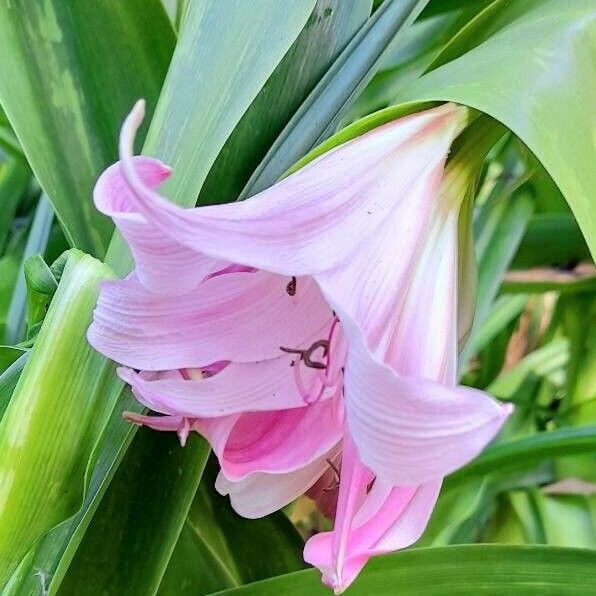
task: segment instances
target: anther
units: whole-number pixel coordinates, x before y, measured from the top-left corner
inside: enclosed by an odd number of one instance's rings
[[[287,284],[286,289],[287,294],[290,296],[294,296],[296,292],[297,280],[295,276],[291,276],[291,281]]]

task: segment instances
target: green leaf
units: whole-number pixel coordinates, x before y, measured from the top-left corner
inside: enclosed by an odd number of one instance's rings
[[[590,259],[590,254],[576,221],[570,213],[544,213],[535,215],[530,219],[524,236],[512,264],[514,269],[525,269],[537,266],[553,265],[558,266]]]
[[[3,370],[0,376],[0,420],[1,420],[10,402],[14,390],[28,357],[28,352],[20,349],[7,346],[1,346],[0,351],[2,362]]]
[[[213,487],[220,466],[213,458],[208,465],[191,508],[185,525],[159,590],[159,596],[197,596],[298,570],[305,566],[302,557],[303,541],[289,519],[281,512],[253,520],[243,518],[234,512],[227,497],[220,496]],[[267,552],[275,553],[275,556],[263,556]]]
[[[16,210],[30,182],[31,174],[29,167],[23,159],[14,158],[4,164],[0,170],[0,204],[2,207],[2,211],[0,215],[0,255],[3,253]]]
[[[99,281],[110,276],[109,268],[94,259],[75,250],[71,255],[58,290],[0,424],[0,502],[0,585],[4,584],[25,555],[44,533],[74,513],[80,507],[85,491],[85,479],[95,445],[114,403],[114,396],[107,393],[105,383],[113,373],[112,367],[86,343],[86,331],[97,296]]]
[[[491,311],[488,315],[471,340],[470,353],[474,354],[486,347],[508,324],[521,314],[528,302],[529,297],[524,294],[520,294],[513,296],[501,296],[494,302]]]
[[[488,238],[478,238],[477,242],[486,246],[479,259],[478,268],[477,298],[474,322],[467,342],[459,357],[460,365],[464,366],[480,346],[477,337],[488,315],[491,306],[498,292],[503,276],[515,254],[533,210],[533,205],[531,197],[522,187],[511,196],[504,196],[492,207],[489,219],[493,222],[487,222],[484,235]]]
[[[355,120],[376,110],[384,108],[391,104],[398,92],[422,75],[452,37],[472,18],[492,0],[477,0],[445,9],[449,2],[442,0],[429,2],[413,25],[401,35],[392,41],[383,58],[379,71],[349,110],[348,120]]]
[[[369,18],[372,0],[358,0],[347,3],[340,0],[318,0],[303,30],[242,118],[220,153],[201,190],[199,204],[219,203],[237,198],[246,182],[282,129],[354,34]]]
[[[542,293],[555,291],[567,294],[590,293],[596,291],[596,267],[588,265],[585,268],[581,267],[567,271],[563,271],[553,268],[536,268],[523,271],[512,271],[506,275],[501,288],[502,293]]]
[[[21,144],[33,171],[48,195],[71,244],[97,256],[103,256],[112,230],[112,223],[96,211],[90,199],[92,187],[99,173],[117,157],[116,138],[124,115],[138,97],[145,96],[153,109],[169,63],[174,43],[173,30],[159,0],[104,0],[92,3],[82,2],[10,0],[0,6],[0,102]]]
[[[57,593],[66,595],[83,593],[88,595],[121,594],[145,596],[156,592],[183,524],[208,455],[203,442],[197,435],[190,436],[187,448],[180,450],[176,433],[160,433],[142,428],[135,437],[135,448],[128,451],[100,504],[90,525],[73,559]],[[177,473],[163,476],[164,470],[173,470]],[[193,561],[192,565],[198,565],[200,561]]]
[[[8,318],[8,314],[13,295],[14,288],[20,271],[20,261],[15,255],[8,255],[0,258],[0,341],[4,341],[6,337],[6,330]]]
[[[52,271],[43,259],[40,254],[31,256],[25,263],[24,268],[24,273],[27,286],[27,326],[30,333],[32,328],[42,322],[49,304],[58,286],[58,283]]]
[[[453,40],[436,62],[433,70],[403,91],[396,101],[452,101],[473,107],[490,115],[504,124],[518,136],[537,157],[565,196],[575,215],[593,254],[596,255],[596,221],[594,217],[593,198],[596,193],[596,151],[591,128],[585,124],[592,121],[592,107],[596,102],[596,48],[594,41],[596,7],[591,0],[564,2],[557,0],[527,0],[523,2],[496,0]]]
[[[550,547],[539,547],[480,545],[467,545],[436,548],[425,548],[408,550],[372,560],[347,593],[351,596],[393,596],[398,593],[402,596],[439,596],[468,594],[520,596],[554,594],[558,596],[588,596],[596,592],[596,577],[591,569],[596,563],[596,551]],[[325,595],[330,592],[320,584],[319,573],[313,569],[278,577],[235,589],[219,592],[218,596],[283,596]]]
[[[32,255],[44,252],[47,245],[54,217],[54,213],[51,205],[46,196],[42,194],[36,209],[19,270],[20,274],[17,278],[14,288],[8,313],[7,327],[5,336],[7,343],[14,344],[18,343],[25,338],[25,332],[27,316],[27,286],[24,274],[25,261]]]
[[[286,126],[251,177],[242,193],[241,198],[255,194],[271,185],[289,168],[314,147],[333,133],[342,114],[372,77],[379,66],[382,55],[394,37],[409,28],[429,0],[385,1],[356,35],[336,60]]]
[[[583,453],[593,452],[596,447],[596,427],[592,426],[585,427],[573,427],[563,428],[548,432],[542,432],[532,436],[512,441],[506,441],[490,446],[476,459],[466,466],[449,476],[450,487],[474,477],[480,477],[493,472],[500,473],[530,469],[538,462],[548,459]]]

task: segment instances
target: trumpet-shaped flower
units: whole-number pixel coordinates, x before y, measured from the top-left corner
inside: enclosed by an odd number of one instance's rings
[[[443,477],[472,459],[497,432],[509,410],[478,390],[456,386],[458,326],[458,202],[441,200],[441,184],[449,148],[462,126],[465,109],[449,104],[391,122],[333,149],[259,195],[240,203],[183,209],[161,198],[155,190],[171,173],[159,160],[132,156],[134,134],[143,117],[143,104],[139,102],[122,127],[119,162],[107,169],[97,183],[93,197],[99,210],[112,217],[132,250],[136,266],[128,279],[104,282],[88,337],[94,347],[125,367],[118,370],[141,403],[163,416],[129,415],[130,420],[160,430],[177,431],[183,443],[190,431],[201,432],[209,441],[222,467],[216,486],[243,516],[264,516],[308,492],[335,521],[334,530],[309,539],[304,558],[321,569],[324,581],[338,593],[351,583],[371,555],[406,547],[420,537],[434,505]]]

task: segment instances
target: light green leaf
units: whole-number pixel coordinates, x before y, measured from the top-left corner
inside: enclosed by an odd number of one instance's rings
[[[402,102],[439,100],[452,101],[473,107],[490,115],[504,124],[518,136],[538,158],[560,189],[571,207],[592,251],[596,256],[596,222],[593,198],[596,194],[596,148],[591,127],[585,124],[593,121],[593,107],[596,103],[596,49],[594,33],[596,26],[596,7],[591,0],[564,2],[557,0],[527,0],[523,2],[496,0],[454,39],[435,63],[436,68],[403,91],[395,101]]]
[[[0,424],[0,537],[0,585],[4,584],[25,555],[42,535],[54,526],[75,513],[80,506],[85,494],[85,478],[95,445],[114,403],[114,395],[106,391],[106,382],[113,373],[111,366],[88,346],[85,334],[97,296],[99,281],[110,276],[109,268],[94,259],[77,251],[72,252],[61,282],[34,347],[29,357]]]
[[[596,551],[550,547],[468,545],[437,548],[423,548],[404,551],[372,560],[347,593],[351,596],[421,596],[473,595],[542,596],[549,594],[560,596],[591,596],[596,590],[596,575],[591,571],[596,562]],[[219,592],[218,596],[304,596],[329,595],[328,589],[321,585],[318,572],[314,569],[282,576],[235,589]]]
[[[112,223],[96,211],[91,201],[91,189],[100,171],[116,159],[116,139],[123,116],[139,96],[146,97],[152,110],[162,84],[174,45],[173,30],[159,0],[103,0],[99,2],[81,2],[12,0],[1,2],[0,10],[0,102],[21,144],[33,171],[48,195],[71,244],[97,256],[103,256],[112,230]]]

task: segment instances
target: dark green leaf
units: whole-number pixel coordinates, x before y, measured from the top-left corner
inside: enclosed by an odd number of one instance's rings
[[[475,460],[449,477],[449,481],[452,486],[472,477],[478,477],[495,472],[517,471],[530,468],[542,460],[582,453],[593,452],[596,448],[596,426],[563,428],[548,432],[542,432],[532,436],[517,440],[498,443],[488,448]]]
[[[29,184],[31,176],[30,169],[22,159],[14,158],[2,165],[0,172],[0,204],[1,208],[0,219],[0,255],[3,253],[16,210]]]
[[[319,0],[304,29],[241,120],[219,155],[204,184],[199,199],[200,204],[219,203],[235,199],[271,145],[310,91],[324,74],[331,63],[369,16],[371,8],[371,0],[358,0],[347,3],[340,0]]]
[[[241,517],[232,510],[228,498],[220,495],[213,489],[219,466],[213,459],[208,465],[191,508],[184,528],[159,591],[159,596],[197,596],[298,570],[304,567],[302,556],[304,543],[289,519],[281,512],[259,519],[249,520]],[[275,556],[264,556],[268,552]]]
[[[409,27],[429,0],[391,0],[382,4],[340,55],[289,122],[270,149],[240,195],[244,198],[260,191],[274,183],[282,174],[316,145],[332,134],[343,112],[371,78],[378,67],[383,53],[396,35]]]
[[[126,594],[132,596],[145,596],[156,592],[183,524],[197,484],[201,476],[208,452],[198,435],[191,436],[185,449],[180,449],[175,433],[157,433],[148,429],[140,429],[135,438],[134,447],[128,451],[100,504],[88,529],[73,559],[57,593],[65,595],[84,594],[91,596],[107,594]],[[163,473],[170,470],[174,472],[164,477]]]

